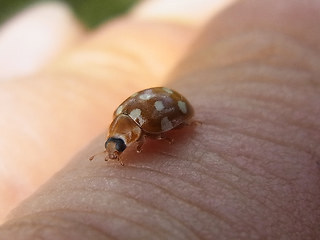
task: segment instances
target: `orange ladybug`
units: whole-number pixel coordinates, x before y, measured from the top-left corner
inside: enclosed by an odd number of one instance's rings
[[[137,148],[137,152],[141,152],[142,146],[146,137],[151,137],[151,138],[172,140],[165,137],[164,133],[181,126],[185,124],[189,124],[190,120],[193,116],[194,112],[192,107],[186,98],[174,90],[164,87],[156,87],[143,90],[135,93],[128,98],[114,111],[113,120],[109,128],[109,134],[105,143],[105,151],[107,155],[105,160],[112,159],[118,159],[123,166],[122,162],[120,159],[120,155],[127,147],[136,142],[138,143]],[[95,156],[95,155],[90,158],[91,161]]]

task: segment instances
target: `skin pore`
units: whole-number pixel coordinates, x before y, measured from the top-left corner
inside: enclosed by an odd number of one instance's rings
[[[0,228],[0,239],[126,239],[130,238],[145,239],[316,239],[320,234],[320,191],[319,187],[320,177],[320,122],[319,54],[320,31],[318,26],[320,6],[318,1],[245,1],[238,1],[213,18],[206,26],[180,62],[170,74],[168,86],[181,92],[192,104],[195,110],[195,117],[203,125],[175,130],[169,135],[176,141],[170,145],[165,141],[146,141],[142,153],[137,154],[134,147],[126,149],[122,156],[125,167],[115,161],[103,162],[104,157],[98,157],[91,163],[87,157],[104,149],[105,133],[89,143],[63,168],[35,193],[16,208]],[[110,122],[114,107],[133,92],[125,88],[125,84],[132,84],[132,88],[143,88],[144,84],[158,84],[157,80],[150,80],[156,71],[150,73],[140,82],[131,82],[144,74],[146,64],[151,68],[157,64],[148,62],[149,58],[141,53],[134,75],[111,67],[106,75],[93,77],[95,73],[82,72],[68,59],[44,73],[41,80],[54,85],[53,80],[60,75],[59,82],[67,89],[75,83],[76,87],[94,106],[89,115]],[[122,24],[122,31],[136,31],[141,33],[156,29],[174,35],[179,27],[152,23],[132,23],[130,19],[113,25],[114,29]],[[111,28],[101,29],[90,40],[102,48],[104,30],[111,32]],[[77,105],[79,116],[88,116],[86,106]],[[55,158],[67,155],[59,155],[60,150],[57,145],[52,153]],[[120,75],[119,88],[115,87],[111,80]],[[156,52],[161,47],[155,45],[149,48]],[[43,82],[32,79],[41,87]]]

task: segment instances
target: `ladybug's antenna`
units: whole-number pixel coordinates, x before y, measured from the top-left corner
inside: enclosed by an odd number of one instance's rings
[[[103,151],[98,153],[97,153],[91,156],[89,159],[91,161],[98,155],[104,153],[106,153],[106,150]]]

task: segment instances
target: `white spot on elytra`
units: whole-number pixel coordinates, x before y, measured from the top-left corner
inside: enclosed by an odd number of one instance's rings
[[[146,91],[138,97],[142,100],[147,100],[151,99],[154,95],[152,92],[152,90],[146,90]]]
[[[170,89],[165,87],[163,87],[163,90],[170,94],[172,94],[174,92]]]
[[[155,107],[157,111],[162,111],[164,108],[163,102],[161,101],[156,101],[154,104]]]
[[[178,106],[182,113],[186,114],[187,112],[187,110],[186,103],[182,101],[178,101]]]
[[[141,126],[145,121],[142,117],[141,114],[141,110],[137,108],[137,109],[132,110],[129,115],[129,116]]]
[[[173,127],[172,123],[171,122],[168,118],[169,117],[165,117],[161,119],[161,127],[162,131],[167,131],[172,129]]]
[[[118,115],[122,112],[123,108],[123,106],[121,105],[117,108],[116,113],[116,115]]]
[[[141,110],[137,108],[137,109],[132,110],[129,115],[130,115],[131,118],[135,120],[136,119],[140,117],[141,115]]]

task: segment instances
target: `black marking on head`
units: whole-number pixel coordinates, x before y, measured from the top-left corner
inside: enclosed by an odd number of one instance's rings
[[[126,145],[124,141],[120,138],[110,137],[105,143],[105,148],[107,148],[107,144],[110,142],[114,142],[115,143],[115,147],[118,152],[122,152],[126,149]]]

